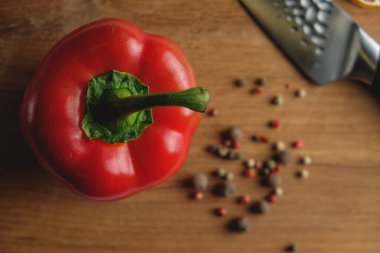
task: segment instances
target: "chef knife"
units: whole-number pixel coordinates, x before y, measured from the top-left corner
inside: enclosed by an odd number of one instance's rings
[[[327,0],[238,0],[250,15],[263,29],[267,34],[298,68],[312,81],[319,84],[327,84],[343,78],[353,78],[373,86],[375,92],[380,91],[380,45],[361,28],[343,11],[331,1]]]

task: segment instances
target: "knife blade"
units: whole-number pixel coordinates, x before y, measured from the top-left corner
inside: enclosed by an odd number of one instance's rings
[[[351,17],[329,0],[238,0],[243,7],[285,54],[301,71],[305,75],[314,82],[318,84],[327,84],[343,78],[353,78],[371,85],[375,83],[376,89],[380,89],[380,45],[353,21]]]

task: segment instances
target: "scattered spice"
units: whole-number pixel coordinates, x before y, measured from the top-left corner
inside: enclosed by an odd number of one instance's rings
[[[283,104],[284,103],[284,99],[281,95],[277,95],[273,97],[272,96],[271,102],[272,104],[278,106]]]
[[[243,172],[243,176],[249,178],[253,177],[255,176],[255,172],[254,169],[250,168],[249,169],[245,169]]]
[[[221,182],[216,185],[215,186],[213,190],[214,194],[218,196],[224,197],[228,197],[234,194],[235,192],[235,185],[228,181],[224,182]]]
[[[208,145],[206,149],[207,151],[208,152],[214,155],[218,155],[218,148],[214,146],[210,145],[209,146]]]
[[[255,164],[255,160],[252,158],[250,158],[244,161],[244,166],[247,168],[254,168]]]
[[[199,200],[203,199],[203,193],[200,191],[196,191],[192,193],[192,198],[196,200]]]
[[[228,151],[228,152],[225,158],[229,160],[240,160],[241,158],[241,157],[240,153],[235,152],[231,151]]]
[[[295,96],[301,98],[303,98],[307,96],[307,93],[305,89],[299,89],[295,91]]]
[[[207,111],[207,115],[213,117],[217,116],[218,114],[219,116],[219,110],[215,109],[210,109]]]
[[[304,146],[304,142],[300,140],[295,140],[297,141],[294,141],[292,145],[294,147],[292,148],[298,149],[302,148]]]
[[[230,181],[234,180],[234,174],[232,172],[228,172],[225,176],[225,178],[224,179],[228,181]]]
[[[266,86],[268,82],[266,78],[258,78],[255,80],[255,84],[259,86]]]
[[[260,161],[256,161],[255,164],[255,169],[257,170],[261,170],[262,168],[263,167],[261,162]]]
[[[251,138],[252,141],[259,141],[259,137],[256,135],[252,135]]]
[[[287,83],[284,85],[285,88],[289,90],[290,88],[291,90],[291,84]]]
[[[273,146],[273,149],[277,151],[284,151],[286,148],[286,144],[284,142],[280,141],[276,142]]]
[[[265,214],[269,212],[270,210],[270,205],[266,200],[262,200],[260,201],[255,202],[250,206],[249,210],[253,213],[260,214]]]
[[[286,151],[281,151],[274,154],[272,158],[276,161],[276,162],[285,166],[291,161],[292,156],[290,152],[285,150]]]
[[[300,159],[300,163],[304,165],[310,165],[312,162],[312,158],[309,156],[305,156]]]
[[[206,174],[201,173],[196,175],[195,175],[193,179],[193,186],[196,190],[200,191],[202,190],[206,190],[208,186],[208,178]]]
[[[240,148],[241,146],[241,142],[237,140],[236,140],[232,141],[232,143],[231,148],[235,150]]]
[[[251,224],[250,220],[246,217],[239,217],[231,220],[228,225],[228,229],[235,232],[247,232],[251,228]]]
[[[306,179],[309,178],[310,174],[308,170],[304,169],[299,171],[296,173],[296,176],[302,179]]]
[[[282,196],[284,192],[282,188],[280,187],[275,187],[273,191],[274,194],[278,196]]]
[[[277,195],[273,194],[271,194],[267,196],[266,199],[268,202],[273,204],[273,203],[277,202]]]
[[[299,248],[297,244],[291,244],[287,246],[286,246],[284,250],[287,252],[296,252],[300,249]]]
[[[268,177],[267,181],[267,185],[271,187],[278,187],[282,184],[282,180],[281,176],[280,176],[276,174],[272,174]]]
[[[230,128],[228,132],[228,136],[231,140],[236,141],[240,139],[242,137],[243,133],[242,129],[239,127],[235,126],[231,128]]]
[[[232,142],[233,141],[229,140],[225,139],[227,140],[223,140],[223,142],[222,142],[225,147],[231,147],[232,146]]]
[[[245,194],[245,195],[240,196],[238,200],[239,200],[240,203],[245,204],[249,204],[251,202],[251,198],[250,196]]]
[[[273,159],[271,159],[265,162],[265,167],[269,168],[271,170],[275,169],[277,166],[277,164],[275,160]]]
[[[220,207],[215,209],[215,214],[218,216],[223,217],[227,215],[227,209],[223,207]]]
[[[275,120],[271,120],[268,124],[269,127],[275,129],[276,129],[280,128],[281,124],[281,122],[277,119],[273,119]]]
[[[268,141],[269,141],[267,137],[263,136],[260,136],[259,138],[259,142],[262,143],[268,143]]]
[[[225,177],[227,172],[223,169],[222,168],[218,168],[214,171],[214,175],[218,177],[219,178],[223,178]]]
[[[248,82],[247,81],[247,80],[243,78],[239,78],[234,81],[234,85],[237,87],[242,87],[246,86]]]
[[[229,152],[229,149],[224,147],[220,147],[222,148],[218,148],[218,155],[222,158],[226,158]]]
[[[251,94],[257,96],[255,95],[260,95],[262,92],[260,88],[256,87],[250,90],[250,92]]]
[[[280,165],[279,167],[278,165],[275,169],[271,170],[271,174],[276,174],[280,173],[281,169]]]

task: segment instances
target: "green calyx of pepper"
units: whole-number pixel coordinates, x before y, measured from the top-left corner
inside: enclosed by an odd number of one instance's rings
[[[92,139],[97,138],[109,143],[114,143],[118,142],[122,143],[136,139],[141,135],[145,128],[154,123],[151,108],[162,106],[178,106],[185,107],[198,112],[205,112],[210,97],[207,89],[200,87],[190,89],[176,92],[172,92],[151,94],[148,93],[148,86],[144,85],[138,78],[128,73],[113,70],[97,76],[90,80],[86,96],[86,111],[82,123],[82,127],[88,138]]]

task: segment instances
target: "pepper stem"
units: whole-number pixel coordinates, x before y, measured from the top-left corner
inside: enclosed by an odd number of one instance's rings
[[[161,93],[142,95],[130,95],[129,91],[126,89],[109,90],[105,94],[104,98],[107,104],[108,112],[112,112],[112,117],[122,117],[130,115],[136,112],[162,106],[178,106],[185,107],[198,112],[205,112],[210,97],[207,89],[202,87],[196,87],[184,91]]]

